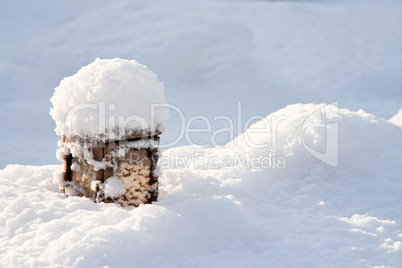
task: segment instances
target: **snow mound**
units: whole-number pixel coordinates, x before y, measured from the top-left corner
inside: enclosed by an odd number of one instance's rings
[[[400,109],[397,114],[396,114],[388,120],[390,122],[400,127],[402,127],[402,109]]]
[[[353,112],[346,109],[337,109],[336,105],[294,104],[269,115],[264,120],[286,115],[277,125],[276,145],[267,133],[256,134],[252,129],[262,128],[267,124],[260,120],[226,147],[202,149],[189,146],[169,149],[161,155],[160,195],[158,202],[136,208],[123,208],[115,204],[94,204],[89,199],[76,197],[65,198],[52,183],[52,174],[59,166],[34,167],[10,165],[0,173],[0,266],[8,267],[29,266],[98,267],[106,266],[183,267],[398,267],[402,261],[402,200],[401,165],[402,153],[398,146],[402,138],[402,129],[363,111]],[[334,124],[338,124],[339,164],[334,167],[315,157],[304,146],[309,146],[319,152]],[[287,163],[283,168],[216,164],[221,158],[233,161],[238,157],[256,159],[266,156],[270,153],[276,153],[276,158],[282,157]],[[265,148],[255,148],[255,144],[247,144],[245,135],[249,135],[252,142],[260,144],[269,143]],[[325,120],[320,121],[315,115],[317,110],[321,113],[325,110]]]
[[[381,158],[393,156],[396,161],[400,155],[400,149],[396,145],[398,140],[402,140],[402,132],[384,119],[379,118],[362,110],[356,112],[345,109],[338,109],[337,104],[292,104],[269,115],[251,126],[226,147],[230,148],[242,147],[236,151],[250,152],[255,155],[265,155],[271,151],[285,158],[288,165],[292,167],[324,163],[329,164],[332,160],[327,157],[337,158],[339,166],[348,166],[351,162],[355,167],[358,163],[362,167],[368,164],[375,165]],[[358,151],[362,156],[355,158]],[[325,157],[325,153],[333,155]]]
[[[56,134],[70,137],[97,138],[101,137],[110,138],[121,138],[133,132],[152,131],[165,131],[164,121],[167,117],[168,113],[164,96],[164,85],[158,81],[157,76],[145,66],[134,60],[114,59],[98,59],[82,68],[73,76],[64,78],[56,89],[51,100],[53,107],[50,111],[50,115],[56,122]],[[159,106],[155,109],[153,105]]]

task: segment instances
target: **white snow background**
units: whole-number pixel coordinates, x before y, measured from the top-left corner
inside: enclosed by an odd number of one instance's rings
[[[400,267],[402,262],[402,132],[401,127],[402,85],[402,1],[380,1],[156,1],[84,1],[0,1],[0,68],[1,112],[0,197],[0,267],[329,267]],[[52,181],[52,173],[59,168],[55,155],[58,137],[54,133],[55,124],[49,115],[50,97],[63,78],[74,74],[97,57],[135,59],[152,70],[165,85],[165,99],[183,109],[185,116],[204,115],[211,119],[219,115],[237,116],[237,102],[241,100],[243,121],[254,115],[268,116],[286,114],[288,119],[278,128],[280,140],[277,152],[286,158],[287,169],[203,168],[191,163],[185,173],[177,166],[161,169],[159,202],[137,208],[124,208],[111,204],[95,204],[84,198],[65,198]],[[311,156],[302,146],[300,127],[305,119],[326,103],[339,101],[339,164],[335,169]],[[209,157],[221,156],[231,159],[238,153],[261,156],[269,152],[246,147],[196,149],[183,142],[164,152],[166,160],[172,155],[191,158],[197,152]],[[178,117],[172,112],[166,123],[168,134],[162,138],[162,144],[174,140],[177,135]],[[319,126],[310,130],[313,143],[320,144],[325,137]],[[198,144],[208,143],[210,136],[202,133],[195,138]],[[229,137],[221,137],[221,145],[231,142]],[[212,127],[218,129],[226,125],[215,122]]]

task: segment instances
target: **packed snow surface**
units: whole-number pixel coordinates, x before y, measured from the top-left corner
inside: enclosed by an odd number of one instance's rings
[[[52,182],[52,174],[59,166],[32,166],[10,165],[0,172],[0,267],[114,267],[118,266],[159,267],[399,267],[402,260],[402,189],[401,176],[402,172],[400,143],[402,139],[402,129],[384,120],[361,110],[356,112],[340,108],[336,121],[339,125],[339,165],[335,168],[317,159],[305,150],[301,136],[305,120],[320,109],[335,110],[336,106],[294,104],[276,111],[255,124],[225,147],[207,148],[184,147],[172,148],[164,152],[160,161],[160,197],[158,202],[136,208],[123,208],[115,204],[95,204],[87,198],[65,197]],[[326,123],[318,121],[304,129],[306,142],[318,150],[327,134],[322,129]],[[253,166],[236,162],[235,157],[265,158],[274,152],[276,159],[283,158],[287,166]],[[274,117],[287,117],[277,125],[277,144],[273,147],[271,135],[264,133],[256,134],[253,130],[263,126]],[[261,144],[270,143],[262,149],[246,145],[246,141]],[[229,159],[233,165],[225,160],[222,166],[216,165],[216,160]]]
[[[56,122],[56,133],[61,136],[91,138],[121,138],[133,132],[140,132],[148,130],[165,130],[164,121],[167,117],[168,112],[164,95],[164,85],[158,81],[157,76],[145,66],[134,60],[112,59],[99,59],[80,69],[75,75],[64,78],[56,89],[51,100],[53,107],[49,113]]]

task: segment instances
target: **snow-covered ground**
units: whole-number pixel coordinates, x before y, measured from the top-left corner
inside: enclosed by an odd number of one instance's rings
[[[65,198],[52,182],[52,174],[59,166],[32,166],[10,165],[0,172],[0,206],[1,211],[0,266],[9,267],[71,266],[76,267],[129,267],[133,266],[150,267],[398,267],[402,261],[402,198],[401,167],[402,151],[396,146],[402,139],[402,130],[389,122],[363,112],[351,112],[345,109],[340,110],[338,120],[341,128],[339,134],[341,158],[338,166],[334,168],[314,158],[303,148],[299,135],[302,121],[320,106],[296,104],[268,116],[286,115],[288,119],[278,130],[278,146],[276,158],[286,158],[286,168],[264,168],[235,165],[218,168],[211,162],[198,160],[216,158],[234,161],[237,153],[255,159],[268,155],[268,150],[231,146],[221,148],[199,149],[188,146],[166,150],[161,160],[164,165],[158,202],[151,205],[142,205],[138,208],[123,208],[113,204],[95,204],[88,199],[75,197]],[[319,126],[310,131],[319,134]],[[175,161],[175,155],[187,161]]]
[[[402,109],[402,2],[394,0],[378,1],[174,1],[128,2],[124,1],[48,2],[43,0],[32,2],[12,1],[0,3],[0,66],[1,114],[0,197],[0,267],[130,267],[134,266],[153,267],[399,267],[402,262]],[[208,148],[189,147],[185,139],[163,153],[160,163],[160,197],[157,203],[136,208],[123,208],[113,204],[95,204],[84,198],[65,198],[53,182],[53,172],[60,168],[55,154],[58,137],[54,133],[55,124],[49,115],[50,98],[62,79],[98,58],[134,59],[148,66],[165,84],[165,96],[168,102],[180,108],[187,118],[201,114],[212,121],[212,131],[227,127],[225,120],[211,120],[216,116],[226,115],[233,119],[236,131],[217,134],[218,144],[227,146],[212,146],[210,132],[191,136],[197,145],[205,144]],[[168,134],[162,138],[162,145],[175,140],[180,130],[178,114],[172,111],[166,123]],[[336,116],[328,121],[305,126],[306,120],[322,109]],[[319,154],[313,157],[307,147],[324,153],[328,141],[336,146],[336,162]],[[266,126],[275,118],[282,118],[275,131],[257,134],[252,129]],[[259,121],[248,131],[243,122],[254,115],[260,115]],[[271,144],[266,148],[257,149],[247,143],[250,138],[257,144]],[[327,133],[336,133],[336,141]]]

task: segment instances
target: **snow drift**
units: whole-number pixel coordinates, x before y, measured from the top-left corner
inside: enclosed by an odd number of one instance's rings
[[[397,114],[396,114],[388,120],[390,122],[402,128],[402,109],[400,109]]]
[[[340,108],[336,121],[339,125],[339,165],[334,168],[310,155],[304,148],[301,133],[304,120],[324,106],[312,104],[288,106],[266,117],[286,115],[286,119],[279,122],[276,148],[255,148],[246,145],[204,149],[189,147],[173,148],[164,152],[161,160],[173,165],[161,169],[160,186],[160,201],[152,205],[143,205],[134,209],[125,209],[113,204],[95,204],[85,198],[65,198],[52,182],[52,173],[59,166],[45,166],[41,167],[10,165],[0,172],[0,235],[0,266],[12,267],[25,266],[52,266],[85,267],[104,266],[190,267],[396,267],[402,262],[402,200],[401,165],[402,153],[399,146],[402,139],[402,130],[396,126],[363,111],[354,112]],[[286,159],[286,168],[251,168],[237,166],[228,168],[196,164],[195,154],[207,157],[232,157],[236,155],[265,156],[269,151]],[[326,137],[322,127],[325,122],[318,123],[309,129],[305,137],[307,144],[319,146]],[[256,142],[271,141],[271,136],[263,134],[251,134]],[[237,139],[241,139],[255,127],[265,124],[260,121]],[[188,164],[170,163],[184,158]]]

